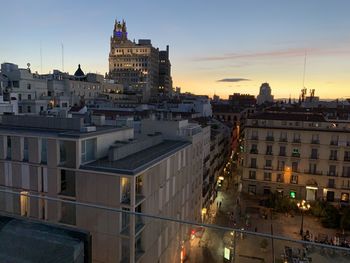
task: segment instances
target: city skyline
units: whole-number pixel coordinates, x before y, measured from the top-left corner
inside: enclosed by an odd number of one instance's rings
[[[109,41],[115,18],[126,20],[130,39],[151,39],[154,46],[164,49],[169,44],[174,86],[180,86],[182,90],[211,96],[215,93],[223,97],[236,92],[258,94],[259,88],[262,82],[269,82],[275,98],[298,97],[303,82],[304,58],[307,52],[305,86],[310,89],[316,89],[316,95],[325,98],[348,97],[347,88],[350,78],[347,73],[350,65],[350,36],[347,31],[350,21],[347,17],[350,3],[343,1],[337,1],[337,5],[323,1],[294,2],[282,4],[276,1],[261,2],[226,1],[219,6],[214,3],[202,3],[198,1],[170,3],[161,6],[155,1],[134,3],[140,8],[131,7],[126,4],[104,1],[103,5],[90,1],[78,1],[73,4],[67,1],[62,1],[59,6],[54,6],[52,1],[37,1],[33,4],[19,1],[15,1],[6,4],[9,12],[5,12],[0,19],[2,26],[1,32],[7,41],[0,42],[0,62],[13,62],[24,68],[30,62],[32,70],[44,73],[57,69],[62,69],[61,54],[61,45],[64,44],[64,70],[73,73],[80,63],[85,72],[108,72]],[[42,53],[42,72],[41,72],[40,49]],[[16,20],[10,19],[15,12]]]

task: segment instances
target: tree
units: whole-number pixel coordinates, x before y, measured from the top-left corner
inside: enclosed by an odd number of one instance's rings
[[[341,216],[340,223],[340,225],[341,229],[346,230],[350,230],[350,208],[346,207],[342,212],[343,212]]]
[[[324,210],[324,214],[325,213],[321,220],[322,225],[327,228],[338,228],[340,224],[340,214],[338,209],[332,205],[328,204],[327,204]]]

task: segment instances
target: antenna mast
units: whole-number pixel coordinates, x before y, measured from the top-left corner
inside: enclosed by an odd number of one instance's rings
[[[64,72],[64,46],[62,42],[61,45],[61,49],[62,63],[62,72]]]
[[[42,43],[40,40],[40,70],[41,74],[43,74],[42,63]]]
[[[304,63],[303,78],[302,88],[304,89],[305,87],[305,80],[306,66],[306,62],[307,52],[305,51]]]

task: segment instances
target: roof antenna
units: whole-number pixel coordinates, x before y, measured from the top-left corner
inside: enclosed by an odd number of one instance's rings
[[[40,62],[41,74],[43,74],[42,63],[42,43],[40,40]]]
[[[64,46],[62,42],[61,45],[61,51],[62,65],[62,72],[64,72]]]
[[[306,69],[306,65],[307,51],[305,50],[304,65],[303,76],[303,80],[302,87],[304,90],[305,86],[305,77]]]

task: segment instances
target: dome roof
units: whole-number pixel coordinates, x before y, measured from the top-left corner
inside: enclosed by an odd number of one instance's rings
[[[84,77],[85,75],[83,71],[82,72],[81,68],[79,63],[78,68],[74,74],[75,77]]]

